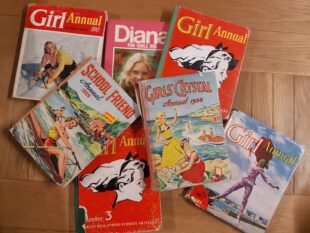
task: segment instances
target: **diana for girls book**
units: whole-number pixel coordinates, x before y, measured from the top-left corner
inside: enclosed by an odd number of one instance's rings
[[[148,152],[151,170],[152,188],[159,191],[167,190],[213,182],[218,182],[230,178],[230,168],[225,143],[224,132],[221,115],[215,76],[214,72],[198,73],[189,75],[160,79],[147,80],[139,82],[139,96],[144,124],[146,130],[149,151]]]
[[[76,221],[78,233],[113,232],[142,232],[159,230],[161,225],[160,193],[151,191],[149,167],[147,161],[147,154],[145,132],[141,125],[141,121],[136,121],[118,137],[93,161],[79,174],[76,197]]]
[[[136,100],[134,89],[139,81],[154,78],[165,42],[167,33],[170,24],[165,22],[141,21],[115,20],[109,20],[107,24],[107,34],[105,48],[104,68],[113,78],[127,93],[131,97]]]
[[[94,59],[87,59],[84,63],[79,66],[70,76],[51,92],[10,129],[12,135],[29,154],[41,167],[50,177],[53,181],[62,186],[66,185],[115,138],[123,132],[139,115],[139,111],[136,105],[133,101],[119,86],[100,66]]]
[[[107,17],[106,11],[102,10],[91,10],[40,4],[29,4],[27,10],[21,47],[16,73],[15,82],[13,92],[13,97],[27,99],[40,100],[52,89],[59,83],[69,76],[72,71],[87,57],[92,57],[101,63],[105,28]]]
[[[249,36],[249,29],[243,26],[212,17],[207,15],[181,6],[177,6],[174,11],[171,21],[166,43],[162,55],[156,76],[161,78],[179,75],[192,74],[198,72],[202,72],[214,70],[216,76],[217,86],[219,89],[219,95],[221,106],[222,116],[223,120],[228,118],[231,110],[235,92],[244,55]]]
[[[296,168],[301,160],[304,149],[303,146],[275,130],[268,127],[262,123],[239,111],[233,111],[233,112],[225,127],[225,131],[227,147],[229,158],[232,168],[232,179],[214,185],[209,183],[204,187],[198,186],[190,190],[185,196],[199,207],[206,210],[215,216],[231,224],[242,231],[251,233],[256,232],[264,232],[267,228],[278,205]]]

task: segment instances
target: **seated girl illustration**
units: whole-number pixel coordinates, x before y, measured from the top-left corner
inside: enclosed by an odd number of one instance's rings
[[[226,51],[229,47],[222,47],[222,43],[221,43],[215,47],[208,45],[201,45],[193,44],[185,46],[184,48],[174,47],[170,49],[170,57],[178,63],[178,66],[183,67],[187,69],[197,70],[198,71],[205,72],[209,70],[214,70],[216,75],[217,83],[218,88],[220,88],[222,83],[227,77],[227,70],[231,70],[235,68],[239,61],[234,59],[234,55]]]
[[[205,170],[205,166],[204,162],[200,159],[195,149],[191,149],[189,139],[185,138],[181,140],[181,146],[184,151],[184,156],[187,162],[179,171],[175,174],[176,176],[180,175],[183,179],[192,183],[199,183],[203,182],[204,178]]]
[[[180,143],[179,139],[176,138],[172,136],[172,130],[170,126],[175,124],[177,120],[177,111],[175,108],[174,111],[175,115],[172,121],[168,122],[166,118],[166,113],[162,112],[157,113],[155,120],[156,130],[156,143],[161,144],[163,145],[162,154],[161,165],[160,163],[159,167],[170,167],[174,166],[177,162],[183,162],[179,159],[182,159],[183,155],[183,150]],[[163,140],[160,139],[163,138]]]
[[[116,191],[116,198],[112,206],[113,209],[118,203],[122,201],[129,200],[136,202],[140,202],[142,199],[145,186],[144,178],[149,176],[149,172],[148,167],[145,160],[137,160],[138,155],[133,156],[130,152],[125,159],[121,159],[108,163],[103,164],[98,167],[91,173],[85,174],[80,178],[80,182],[83,187],[91,190],[94,192]]]
[[[66,117],[63,123],[58,120],[56,120],[53,124],[48,133],[48,137],[47,138],[44,142],[44,146],[47,151],[50,155],[55,155],[58,159],[58,172],[63,182],[65,178],[65,171],[67,163],[67,157],[62,149],[62,148],[57,147],[57,142],[60,138],[68,150],[69,149],[73,154],[74,152],[72,146],[69,141],[69,138],[66,130],[71,129],[77,126],[79,123],[78,119],[74,117]]]
[[[250,163],[250,168],[247,174],[247,176],[243,177],[241,181],[235,184],[231,187],[225,192],[223,194],[210,197],[210,199],[217,199],[222,198],[227,196],[231,193],[241,188],[245,189],[243,197],[237,218],[237,222],[239,223],[241,217],[244,211],[251,193],[255,184],[256,178],[260,175],[266,184],[270,186],[275,189],[279,189],[279,187],[271,183],[268,179],[264,172],[264,169],[269,167],[269,162],[272,158],[272,154],[268,153],[266,149],[262,149],[268,140],[271,143],[270,139],[263,138],[265,141],[260,148],[257,149],[254,156],[250,148],[249,153],[248,159]]]

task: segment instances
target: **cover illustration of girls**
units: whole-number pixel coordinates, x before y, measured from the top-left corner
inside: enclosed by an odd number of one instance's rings
[[[119,203],[123,201],[128,200],[136,202],[140,202],[142,199],[145,186],[144,178],[149,177],[149,172],[148,167],[145,160],[140,160],[136,159],[139,155],[132,156],[131,151],[125,159],[120,159],[109,163],[105,163],[97,167],[92,173],[84,174],[80,179],[81,185],[85,188],[90,189],[94,192],[98,192],[115,191],[116,195],[112,208],[113,208]]]
[[[228,77],[227,70],[231,70],[235,68],[239,61],[234,59],[234,54],[227,52],[228,47],[223,47],[221,42],[216,47],[209,45],[202,45],[192,44],[188,45],[183,48],[176,47],[172,47],[169,52],[171,58],[177,62],[179,66],[188,69],[196,70],[201,72],[205,72],[210,70],[214,70],[216,75],[217,83],[218,88],[220,88],[222,83]]]
[[[65,170],[67,165],[67,161],[68,159],[64,152],[63,152],[62,148],[57,147],[57,143],[56,143],[59,139],[63,142],[67,149],[71,151],[73,154],[75,153],[69,141],[69,137],[67,133],[66,129],[71,129],[77,126],[79,123],[78,119],[74,117],[66,117],[63,123],[61,121],[57,119],[53,124],[48,132],[48,136],[46,140],[44,142],[44,147],[49,154],[50,155],[55,155],[58,159],[58,172],[60,177],[63,182],[65,178]]]
[[[181,162],[182,157],[183,159],[183,154],[184,150],[182,149],[180,141],[172,135],[172,130],[171,126],[177,123],[177,111],[178,110],[174,109],[174,117],[172,121],[167,121],[165,112],[161,112],[157,113],[155,120],[156,130],[156,143],[161,144],[163,145],[161,163],[159,167],[170,167],[174,166],[177,162]]]
[[[266,149],[265,151],[260,150],[259,153],[254,154],[253,156],[252,149],[250,149],[248,159],[250,163],[250,167],[246,176],[242,178],[242,180],[232,186],[222,194],[211,197],[209,198],[215,200],[216,199],[223,198],[227,196],[231,193],[238,190],[238,189],[245,188],[244,192],[238,215],[237,216],[237,222],[239,223],[241,217],[244,211],[254,187],[256,184],[256,178],[260,175],[265,183],[275,189],[279,189],[279,186],[275,185],[269,181],[268,177],[265,175],[264,170],[269,168],[269,162],[272,158],[271,154],[266,153]],[[265,152],[264,154],[262,153]]]
[[[176,176],[180,175],[183,179],[192,183],[202,183],[205,177],[205,165],[204,163],[199,157],[196,150],[191,148],[190,144],[189,139],[185,138],[181,140],[181,146],[184,151],[183,157],[189,162],[183,165],[182,163],[180,170],[176,172]]]

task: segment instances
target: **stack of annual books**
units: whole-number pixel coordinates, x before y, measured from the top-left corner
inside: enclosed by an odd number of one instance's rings
[[[90,10],[38,4],[29,4],[13,93],[16,98],[39,100],[41,101],[10,129],[13,136],[57,185],[65,186],[76,177],[76,232],[126,232],[160,230],[161,223],[160,191],[189,187],[184,197],[196,205],[245,232],[261,232],[265,230],[303,154],[303,146],[245,114],[236,110],[231,110],[247,42],[249,38],[249,29],[181,6],[175,8],[170,24],[164,22],[108,20],[106,11]],[[227,122],[224,128],[223,119]]]

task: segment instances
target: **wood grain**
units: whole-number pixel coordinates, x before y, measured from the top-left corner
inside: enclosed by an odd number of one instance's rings
[[[213,16],[239,24],[245,25],[249,27],[251,31],[250,39],[246,53],[246,58],[242,67],[243,71],[270,72],[289,74],[309,75],[310,65],[310,33],[308,29],[310,26],[309,16],[310,12],[310,6],[307,0],[302,0],[294,1],[293,7],[290,0],[277,0],[269,1],[265,0],[257,1],[248,1],[238,0],[234,1],[224,0],[219,2],[214,0],[204,1],[179,1],[175,0],[150,2],[138,0],[128,1],[123,0],[113,1],[102,1],[94,0],[85,2],[81,0],[78,1],[68,0],[66,1],[48,1],[49,4],[57,4],[65,6],[78,6],[83,8],[98,9],[103,9],[107,10],[111,19],[153,20],[157,20],[169,21],[173,10],[176,4],[181,4],[195,10],[201,11]],[[0,15],[13,16],[18,17],[20,20],[26,7],[30,1],[13,0],[13,1],[0,1]],[[137,9],[144,9],[138,12]],[[19,29],[21,25],[16,25]],[[31,1],[32,2],[41,2],[39,1]]]
[[[233,108],[240,110],[249,115],[251,115],[252,111],[252,95],[250,89],[251,91],[251,74],[248,72],[241,72],[239,79],[237,88],[234,100]]]
[[[21,181],[0,180],[0,228],[17,228],[41,230],[68,231],[74,231],[74,203],[73,192],[74,194],[73,184],[66,188],[59,187],[51,182]]]
[[[258,120],[262,122],[268,126],[271,127],[273,126],[273,89],[272,74],[268,73],[251,73],[252,83],[251,87],[252,101],[251,106],[252,104],[252,116]]]
[[[295,137],[294,136],[294,124],[291,123],[294,122],[294,80],[292,75],[273,74],[273,127],[277,130],[291,138]],[[293,177],[286,191],[286,194],[294,194],[294,179]]]
[[[271,233],[284,232],[310,232],[310,160],[309,143],[310,129],[310,90],[310,3],[306,0],[296,0],[293,4],[288,0],[265,0],[255,1],[233,0],[182,1],[174,0],[152,2],[137,0],[128,1],[124,0],[107,1],[95,0],[56,0],[44,1],[44,3],[95,9],[107,9],[110,19],[157,20],[169,21],[175,4],[180,4],[235,23],[246,25],[250,28],[251,33],[233,106],[304,144],[307,149],[292,181],[276,212],[267,232]],[[29,233],[74,232],[74,197],[72,184],[66,189],[57,188],[26,153],[22,150],[10,136],[8,130],[34,103],[30,101],[11,99],[16,63],[18,58],[25,7],[30,2],[43,2],[26,0],[12,0],[10,1],[0,1],[0,68],[1,72],[0,113],[0,160],[0,233]],[[221,232],[226,233],[239,231],[196,207],[184,200],[180,191],[164,192],[162,196],[163,228],[160,232]]]
[[[296,76],[295,75],[294,80],[295,86],[294,84],[295,97],[294,101],[295,109],[295,118],[294,127],[295,139],[299,142],[305,145],[305,152],[303,156],[302,160],[299,166],[296,171],[295,178],[295,194],[304,195],[310,195],[310,151],[309,149],[310,143],[309,139],[310,125],[309,121],[310,117],[310,110],[309,106],[310,100],[310,81],[308,77]]]

